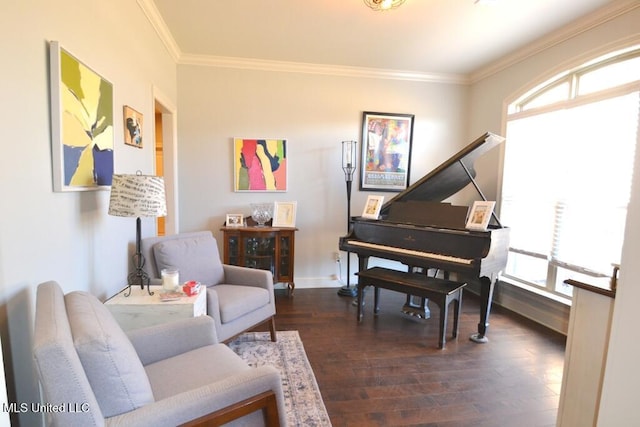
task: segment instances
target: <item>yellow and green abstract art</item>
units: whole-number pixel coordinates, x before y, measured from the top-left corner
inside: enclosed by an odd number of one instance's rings
[[[54,166],[54,188],[58,191],[87,190],[110,186],[114,169],[113,152],[113,89],[110,83],[60,47],[56,42],[52,42],[52,118]]]

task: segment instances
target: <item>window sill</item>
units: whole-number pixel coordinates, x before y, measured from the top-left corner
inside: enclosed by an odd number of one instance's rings
[[[498,305],[564,335],[567,335],[569,317],[571,308],[571,301],[567,298],[552,294],[543,290],[513,280],[501,277],[498,286],[495,287],[493,302]]]
[[[508,284],[533,293],[557,302],[565,305],[569,307],[572,305],[571,299],[549,292],[534,286],[528,285],[524,283],[502,276],[498,279],[503,283],[507,283]]]

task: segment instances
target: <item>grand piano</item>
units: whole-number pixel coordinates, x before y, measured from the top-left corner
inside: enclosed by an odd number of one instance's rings
[[[427,271],[435,269],[446,277],[455,276],[455,280],[479,284],[481,307],[477,332],[469,338],[476,342],[485,342],[493,293],[498,274],[506,266],[509,240],[509,229],[501,225],[499,219],[494,215],[486,231],[465,230],[468,207],[442,202],[471,183],[482,199],[487,200],[475,181],[476,173],[474,166],[476,159],[503,142],[503,137],[490,133],[485,133],[421,179],[383,204],[378,220],[356,217],[350,218],[349,234],[339,239],[339,250],[358,254],[359,271],[367,270],[369,258],[374,257],[398,261],[407,266],[408,271]],[[409,295],[403,311],[408,312],[417,309]],[[422,309],[427,308],[423,300]]]

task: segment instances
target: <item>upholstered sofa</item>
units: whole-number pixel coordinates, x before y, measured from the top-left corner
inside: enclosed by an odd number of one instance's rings
[[[95,296],[78,290],[64,295],[59,285],[52,281],[38,285],[33,351],[44,403],[63,409],[47,413],[47,425],[68,427],[73,426],[175,426],[217,418],[227,420],[236,418],[232,425],[286,425],[281,377],[276,368],[268,366],[252,368],[224,344],[218,343],[213,320],[208,315],[135,330],[125,334],[103,304]]]
[[[144,268],[151,278],[152,283],[160,284],[161,270],[168,267],[178,268],[181,281],[195,280],[206,286],[207,296],[207,314],[214,319],[218,338],[221,342],[228,341],[235,336],[262,323],[268,323],[272,341],[276,341],[275,316],[276,311],[273,278],[270,271],[223,264],[221,260],[216,240],[210,231],[198,231],[143,239],[141,243],[141,251],[146,261]]]

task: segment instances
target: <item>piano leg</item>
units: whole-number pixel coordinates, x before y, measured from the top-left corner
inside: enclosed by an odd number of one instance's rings
[[[364,303],[364,291],[365,287],[358,284],[357,287],[357,292],[358,290],[355,300],[354,298],[354,302],[356,302],[357,308],[357,319],[359,323],[362,322],[363,317]]]
[[[490,278],[484,276],[480,278],[480,298],[481,302],[480,313],[480,321],[478,324],[478,333],[470,335],[470,340],[477,343],[484,343],[488,342],[488,338],[485,336],[489,325],[488,321],[491,307],[493,292],[497,278],[497,276],[495,281]]]

